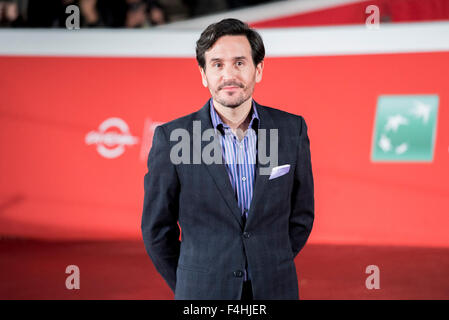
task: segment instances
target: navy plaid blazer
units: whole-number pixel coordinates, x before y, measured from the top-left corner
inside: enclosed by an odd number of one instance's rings
[[[154,134],[152,147],[148,157],[148,170],[144,178],[144,197],[141,229],[146,250],[158,271],[173,291],[176,299],[198,300],[202,299],[237,300],[241,298],[245,262],[251,271],[251,280],[254,299],[299,299],[298,282],[294,259],[306,243],[311,231],[314,219],[314,192],[309,140],[305,121],[302,117],[279,110],[256,104],[260,120],[260,129],[266,129],[268,138],[270,129],[278,129],[278,165],[290,164],[290,172],[270,181],[268,175],[261,175],[259,169],[269,164],[257,164],[253,198],[246,223],[242,220],[240,211],[224,163],[174,164],[170,159],[171,148],[179,142],[170,140],[171,131],[181,128],[187,130],[192,138],[190,144],[190,152],[201,152],[210,141],[201,141],[201,151],[194,139],[201,139],[193,128],[193,121],[200,121],[202,131],[213,128],[210,117],[209,100],[200,110],[157,127]],[[270,149],[270,141],[267,137],[267,154]],[[181,241],[179,225],[182,231]]]

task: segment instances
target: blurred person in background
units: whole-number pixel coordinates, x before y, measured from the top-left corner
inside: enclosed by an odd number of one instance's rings
[[[0,27],[19,27],[24,26],[25,22],[24,21],[24,17],[25,13],[23,11],[24,6],[26,1],[14,0],[10,0],[8,1],[0,1]]]
[[[252,6],[261,4],[273,1],[280,1],[278,0],[226,0],[227,4],[229,9],[234,9],[244,7]]]
[[[221,12],[228,10],[260,4],[276,0],[44,0],[0,0],[0,27],[66,28],[66,20],[70,13],[64,12],[69,5],[76,5],[80,10],[80,24],[82,28],[98,27],[125,28],[141,28],[164,24],[168,22],[181,20]]]
[[[167,18],[162,7],[157,0],[49,0],[44,2],[40,0],[28,0],[26,5],[27,9],[27,20],[25,25],[29,27],[57,27],[64,28],[68,15],[65,11],[68,5],[77,5],[80,9],[80,13],[81,27],[97,27],[134,28],[162,24],[166,22]]]
[[[41,28],[56,27],[65,27],[65,21],[68,16],[65,12],[66,6],[73,4],[77,4],[77,2],[73,0],[49,0],[45,1],[37,0],[28,0],[27,7],[27,17],[26,26],[29,27]]]
[[[191,18],[215,13],[222,12],[228,9],[227,0],[183,0],[183,3],[187,6],[188,10],[188,17]]]
[[[165,12],[161,4],[156,0],[118,0],[114,1],[102,0],[80,0],[86,2],[85,7],[89,7],[90,11],[97,10],[98,22],[99,26],[137,28],[163,24],[168,20]],[[90,2],[95,2],[97,6],[95,6]]]
[[[167,20],[162,9],[160,4],[154,0],[127,0],[126,27],[141,27],[148,24],[155,25],[163,24]]]
[[[273,1],[280,1],[278,0],[181,0],[188,8],[188,16],[189,18],[201,16],[240,8],[257,5]]]

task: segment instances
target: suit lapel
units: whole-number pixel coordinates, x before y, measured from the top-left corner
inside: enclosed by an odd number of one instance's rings
[[[206,167],[209,173],[215,181],[216,185],[224,199],[232,214],[237,220],[241,227],[243,227],[243,223],[240,209],[239,209],[237,200],[233,189],[224,163],[218,164],[213,163],[208,165],[201,161],[202,165]],[[205,130],[209,129],[213,129],[212,123],[210,117],[210,105],[209,100],[202,108],[198,113],[198,118],[201,122],[201,136]],[[200,156],[202,151],[211,141],[201,141],[201,150],[196,149],[194,152],[200,152]],[[221,146],[218,137],[214,139],[214,143],[218,143],[220,152],[220,157],[222,157]]]
[[[201,160],[202,165],[206,167],[209,173],[215,181],[216,185],[230,210],[232,214],[243,229],[243,223],[240,209],[224,163],[220,164],[214,164],[207,165]],[[258,210],[259,205],[264,202],[265,189],[270,175],[260,175],[260,168],[268,168],[270,164],[260,164],[259,159],[259,142],[261,141],[258,135],[258,152],[253,195],[247,221],[246,226],[250,224]],[[265,129],[265,140],[266,142],[265,155],[270,155],[270,129],[277,129],[273,120],[268,111],[262,106],[256,103],[257,110],[260,120],[260,129]],[[210,117],[210,105],[209,101],[197,112],[197,120],[201,120],[201,136],[206,129],[213,129],[212,123]],[[201,152],[209,142],[201,140],[201,151],[194,147],[194,152]],[[220,152],[221,150],[219,139],[215,139],[213,143],[218,143]]]
[[[256,167],[254,187],[253,195],[247,220],[246,225],[250,225],[250,224],[258,210],[258,205],[266,200],[264,198],[266,186],[270,175],[260,175],[261,168],[268,168],[271,164],[262,164],[259,162],[260,156],[261,131],[259,131],[258,136],[257,166]],[[265,129],[265,142],[266,140],[265,156],[270,154],[270,129],[276,129],[275,124],[270,115],[264,107],[256,103],[257,112],[258,112],[260,120],[260,129]]]

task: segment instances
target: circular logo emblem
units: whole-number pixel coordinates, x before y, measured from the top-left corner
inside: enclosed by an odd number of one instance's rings
[[[126,145],[130,146],[138,143],[138,138],[131,135],[129,131],[129,128],[125,121],[119,118],[114,117],[104,120],[99,126],[98,130],[89,132],[85,138],[86,145],[97,144],[97,150],[100,155],[106,158],[116,158],[124,153]]]

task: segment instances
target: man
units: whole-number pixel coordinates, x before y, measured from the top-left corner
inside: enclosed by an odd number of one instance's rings
[[[148,171],[144,179],[145,194],[142,221],[142,233],[146,249],[157,270],[175,293],[175,299],[298,299],[298,285],[294,259],[305,244],[311,231],[314,218],[314,195],[309,143],[306,125],[302,117],[260,105],[252,99],[255,84],[262,79],[265,50],[261,36],[241,21],[234,19],[225,19],[206,28],[197,42],[196,54],[203,85],[209,89],[212,97],[199,111],[157,127],[148,160]],[[179,149],[180,129],[184,130],[191,139]],[[212,142],[204,138],[207,130],[215,132]],[[275,151],[270,164],[265,156],[267,150]],[[205,161],[205,155],[214,153],[215,162]],[[184,161],[178,161],[179,151],[192,154],[182,155]],[[180,226],[182,235],[179,242]]]

